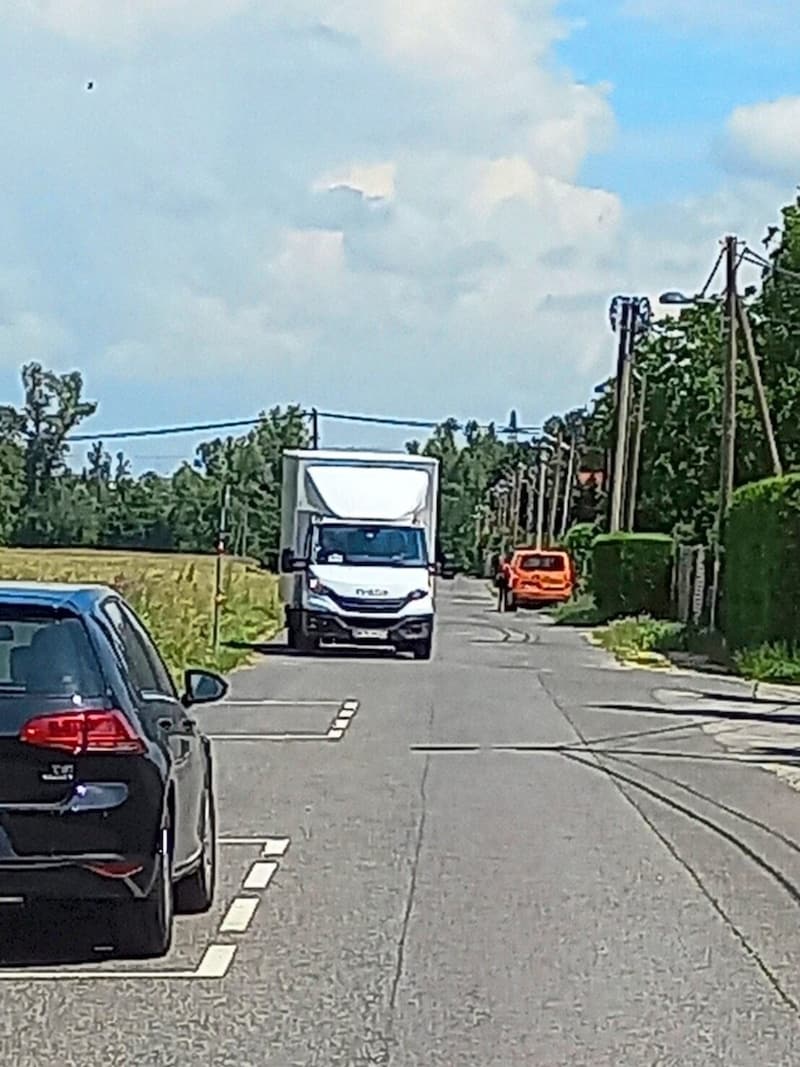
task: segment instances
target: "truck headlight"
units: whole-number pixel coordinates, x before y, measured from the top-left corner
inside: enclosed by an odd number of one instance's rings
[[[408,601],[413,601],[422,599],[429,595],[429,590],[417,589],[409,594]]]
[[[309,591],[315,595],[331,597],[333,596],[333,591],[323,584],[320,579],[314,576],[310,576],[308,581]]]

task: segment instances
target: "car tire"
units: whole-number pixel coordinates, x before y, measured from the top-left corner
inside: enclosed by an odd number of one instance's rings
[[[207,912],[213,904],[216,882],[217,860],[216,815],[213,795],[209,785],[204,796],[203,842],[200,864],[196,870],[178,882],[175,887],[175,909],[178,914],[199,914]]]
[[[430,660],[432,656],[432,640],[431,638],[415,642],[412,646],[412,653],[415,660]]]
[[[116,909],[115,947],[120,955],[135,958],[153,958],[165,956],[171,947],[174,915],[174,897],[172,881],[172,863],[169,826],[165,825],[162,829],[160,844],[156,858],[156,872],[149,894],[145,899],[132,901],[119,905]]]

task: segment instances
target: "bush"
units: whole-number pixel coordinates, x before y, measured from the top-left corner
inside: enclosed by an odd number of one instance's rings
[[[734,653],[734,662],[737,670],[743,677],[756,681],[792,684],[800,684],[800,647],[783,642],[778,642],[773,644],[763,644],[757,648],[741,649]]]
[[[575,565],[579,582],[581,588],[585,588],[591,574],[592,545],[599,532],[598,527],[592,523],[582,523],[572,526],[567,532],[564,539],[564,547],[569,553]]]
[[[575,599],[559,605],[551,613],[555,626],[591,627],[599,625],[605,621],[599,612],[592,596],[588,594],[579,594]]]
[[[594,540],[592,552],[592,588],[599,612],[607,618],[629,615],[669,616],[671,604],[671,577],[674,548],[673,538],[662,534],[637,534],[620,533],[599,536]]]
[[[792,645],[800,641],[800,473],[743,486],[735,492],[726,528],[722,620],[723,629],[731,649],[756,648],[782,642]]]
[[[666,653],[672,651],[685,651],[687,643],[686,629],[682,624],[644,616],[637,618],[630,618],[618,620],[606,628],[595,633],[602,646],[623,658],[650,652]]]

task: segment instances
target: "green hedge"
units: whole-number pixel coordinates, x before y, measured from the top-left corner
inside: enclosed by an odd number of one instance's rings
[[[620,533],[598,536],[593,543],[591,585],[599,612],[607,618],[646,613],[657,618],[669,617],[671,610],[671,579],[674,549],[673,538],[662,534],[639,534]]]
[[[581,523],[572,526],[567,532],[564,538],[564,546],[574,562],[578,576],[580,585],[583,587],[591,574],[592,546],[599,532],[597,526],[592,523]]]
[[[800,473],[777,478],[772,478],[742,487],[735,492],[726,526],[724,572],[722,590],[722,625],[729,646],[732,650],[760,647],[767,642],[800,643]]]

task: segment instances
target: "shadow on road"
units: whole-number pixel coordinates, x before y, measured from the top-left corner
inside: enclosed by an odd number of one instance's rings
[[[0,971],[4,968],[40,967],[94,963],[113,956],[111,926],[88,905],[53,905],[35,905],[29,912],[11,904],[0,909]]]
[[[776,712],[772,713],[740,710],[734,708],[726,709],[707,709],[698,704],[688,708],[670,707],[658,704],[598,703],[590,706],[600,710],[621,711],[657,715],[661,717],[683,717],[716,719],[745,722],[760,722],[787,725],[800,725],[800,715],[787,712]],[[758,702],[739,696],[703,694],[709,699],[754,704]]]
[[[344,646],[323,646],[317,652],[311,653],[302,652],[291,648],[284,644],[266,643],[226,642],[225,647],[233,649],[250,651],[264,657],[289,657],[309,660],[318,659],[393,659],[398,655],[394,649],[386,647],[363,647],[359,648]]]

